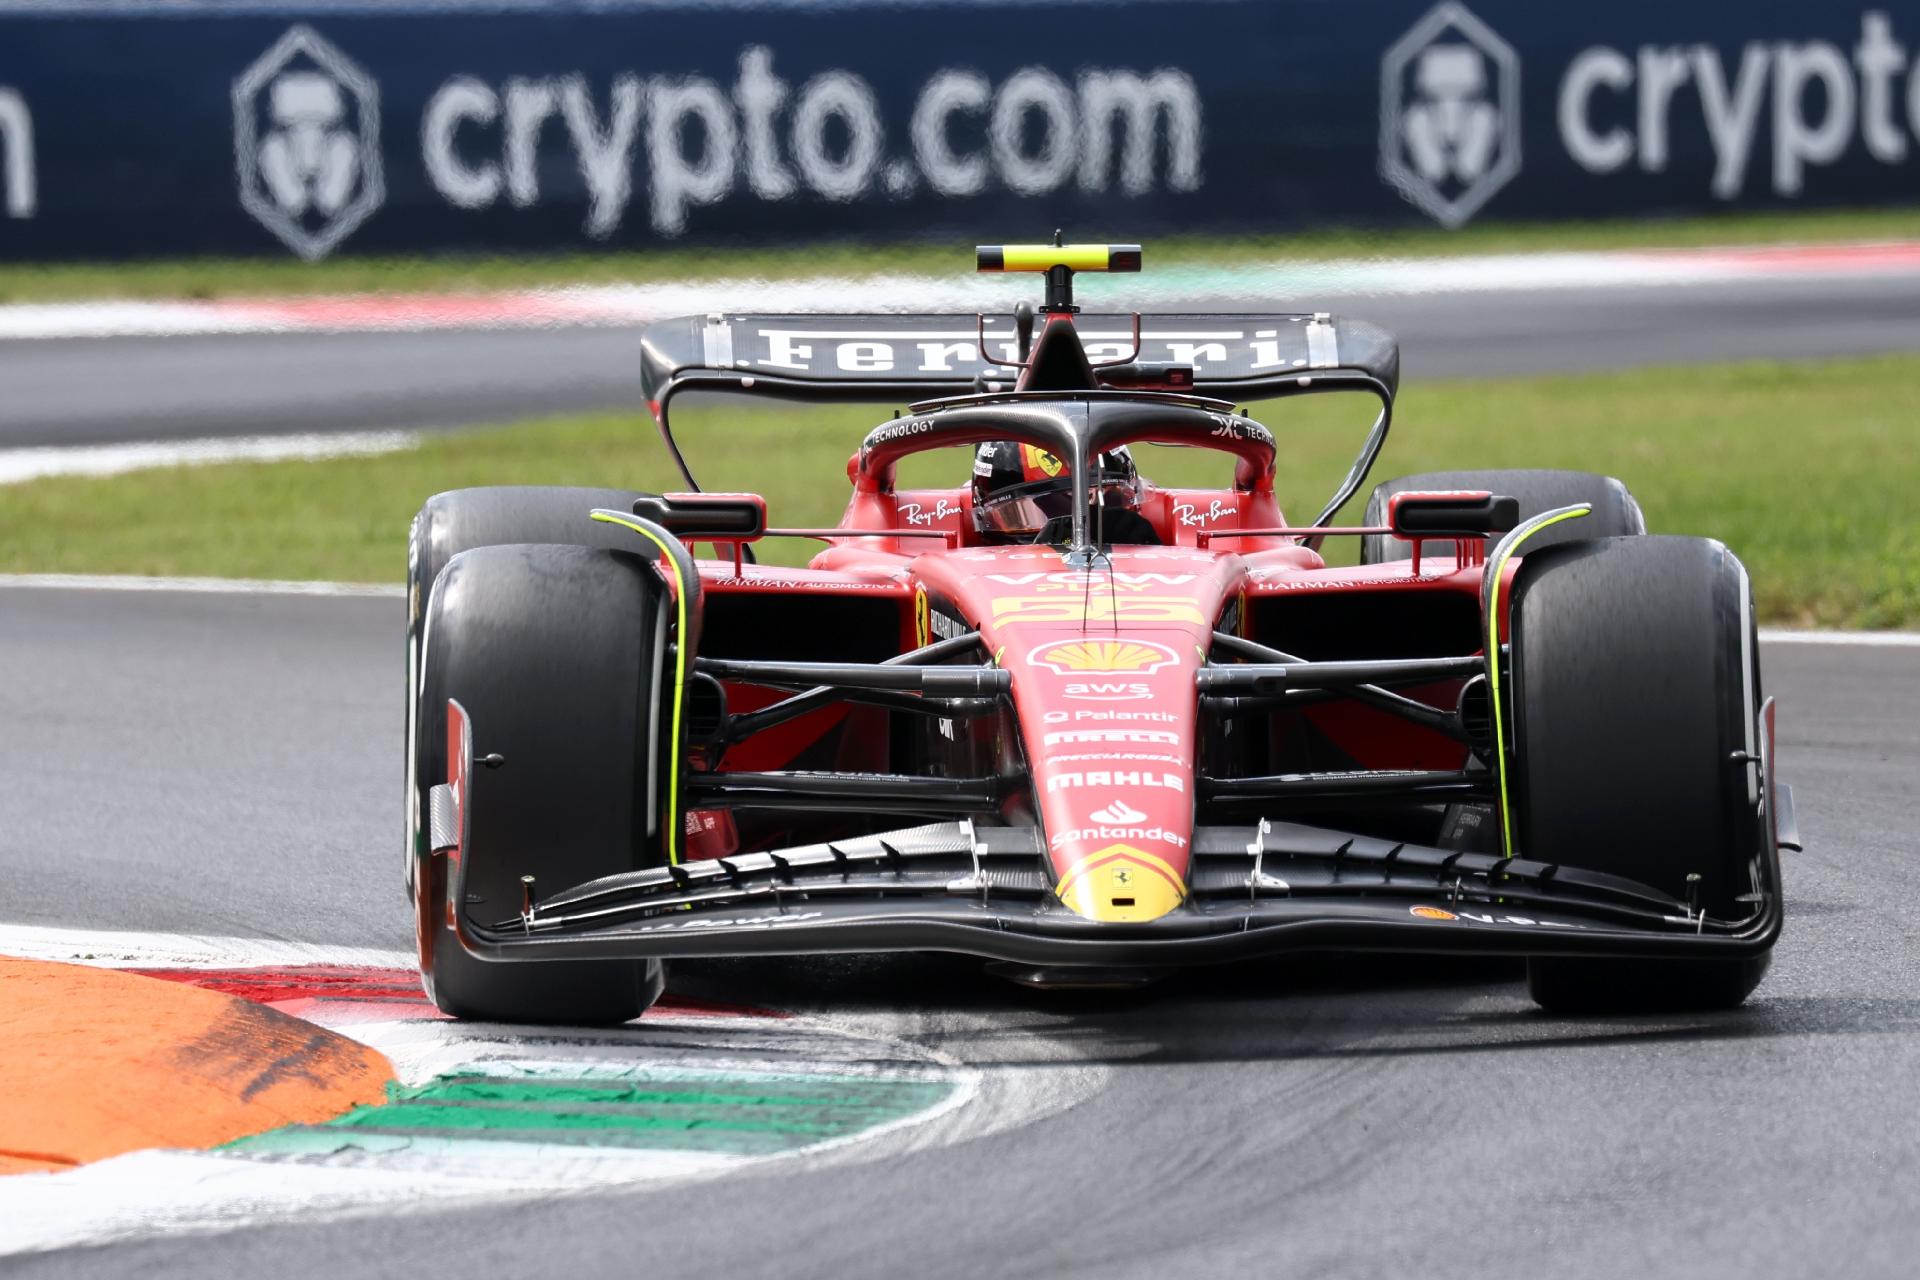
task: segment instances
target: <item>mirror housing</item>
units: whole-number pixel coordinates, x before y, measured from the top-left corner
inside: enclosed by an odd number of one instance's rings
[[[1516,498],[1483,491],[1406,491],[1391,496],[1388,507],[1388,525],[1395,536],[1404,540],[1484,538],[1509,532],[1519,522],[1519,504]]]
[[[668,493],[642,496],[632,504],[633,514],[659,525],[684,541],[753,542],[764,536],[767,526],[766,503],[761,495],[742,493]]]

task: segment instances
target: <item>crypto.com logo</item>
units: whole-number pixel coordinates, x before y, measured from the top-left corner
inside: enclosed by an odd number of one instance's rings
[[[1520,163],[1520,66],[1512,48],[1461,4],[1449,2],[1437,5],[1385,53],[1382,64],[1380,172],[1405,198],[1451,229],[1462,225],[1519,172]]]
[[[248,212],[309,262],[324,257],[381,205],[385,194],[381,167],[377,86],[356,64],[309,27],[294,26],[234,81],[235,150],[241,202]]]

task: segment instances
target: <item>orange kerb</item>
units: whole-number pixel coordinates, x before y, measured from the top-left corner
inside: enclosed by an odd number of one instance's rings
[[[217,991],[102,968],[0,957],[0,1174],[57,1169],[147,1147],[206,1148],[284,1124],[323,1122],[357,1105],[381,1103],[394,1071],[382,1054],[317,1026]]]

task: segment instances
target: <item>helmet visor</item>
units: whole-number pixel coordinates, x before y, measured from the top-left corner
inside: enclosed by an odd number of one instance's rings
[[[1071,515],[1073,500],[1071,482],[1063,478],[1016,486],[984,503],[976,502],[975,514],[977,523],[986,531],[1009,535],[1035,535],[1054,520]],[[1135,486],[1131,483],[1101,476],[1089,487],[1092,504],[1132,510],[1139,499]]]

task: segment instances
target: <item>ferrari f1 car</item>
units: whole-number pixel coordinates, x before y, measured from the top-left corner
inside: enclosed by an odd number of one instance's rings
[[[417,515],[409,547],[407,871],[426,990],[451,1015],[510,1021],[622,1021],[648,1007],[674,957],[896,951],[966,952],[1033,982],[1096,981],[1294,950],[1502,953],[1525,958],[1532,997],[1561,1011],[1734,1006],[1758,984],[1783,922],[1779,849],[1796,846],[1790,792],[1773,778],[1773,703],[1763,697],[1748,573],[1717,541],[1646,534],[1639,506],[1616,479],[1547,470],[1410,475],[1375,487],[1359,526],[1331,524],[1366,479],[1392,424],[1399,353],[1381,328],[1325,314],[1082,315],[1071,299],[1075,271],[1139,268],[1137,246],[982,248],[981,268],[1044,273],[1046,303],[1005,316],[713,314],[652,324],[641,339],[645,396],[684,476],[684,492],[491,487],[438,494]],[[911,405],[857,443],[845,516],[831,530],[772,527],[760,496],[700,491],[673,442],[671,405],[690,391]],[[1316,518],[1292,523],[1274,499],[1287,444],[1236,404],[1359,391],[1379,402],[1360,456]],[[993,509],[1051,494],[1051,510],[1024,525],[989,522],[980,485],[914,491],[895,482],[908,455],[952,445],[979,449],[983,475],[1010,449],[1022,467]],[[1132,444],[1218,451],[1224,488],[1171,490],[1110,469]],[[823,542],[805,569],[761,566],[754,547],[787,536]],[[1320,550],[1330,538],[1360,538],[1359,567],[1329,567]]]

